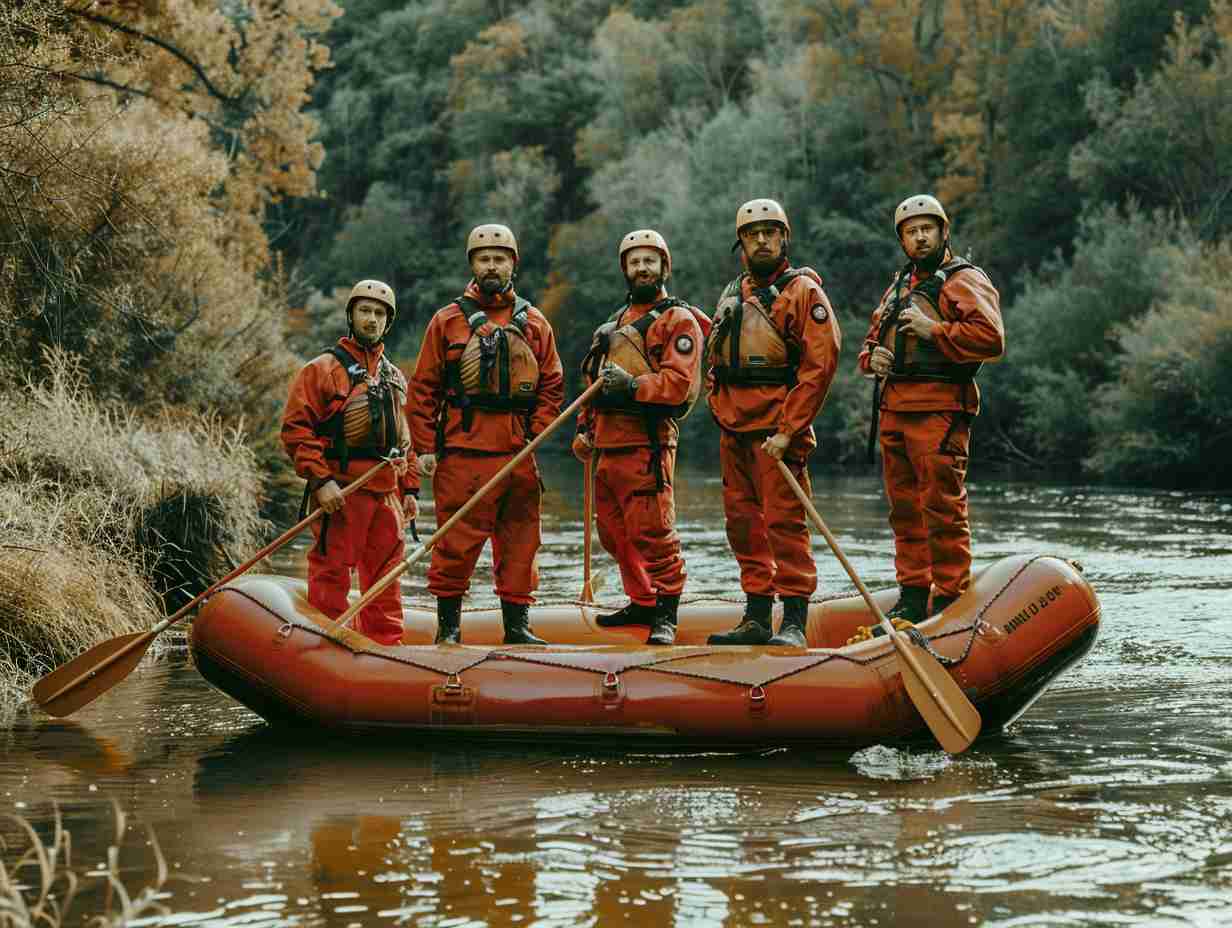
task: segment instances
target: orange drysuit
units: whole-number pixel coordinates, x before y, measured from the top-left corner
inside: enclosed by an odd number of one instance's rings
[[[361,488],[348,496],[339,512],[325,515],[311,525],[316,543],[308,555],[309,602],[335,619],[347,609],[352,570],[357,570],[361,593],[404,556],[402,497],[406,494],[418,495],[419,481],[412,455],[401,478],[388,466]],[[307,480],[309,495],[331,479],[343,487],[378,463],[373,450],[352,449],[345,463],[338,457],[330,425],[346,403],[368,388],[365,379],[353,384],[351,376],[338,358],[326,352],[305,366],[293,381],[283,415],[281,439],[298,475]],[[349,336],[338,341],[338,346],[372,378],[383,379],[392,387],[398,423],[398,446],[409,455],[410,446],[405,417],[407,385],[403,374],[383,357],[384,344],[367,349]],[[400,586],[393,582],[357,615],[355,628],[381,644],[397,644],[401,640],[403,619]]]
[[[841,342],[840,328],[816,272],[804,267],[763,310],[797,359],[793,383],[729,383],[715,376],[713,357],[707,377],[710,409],[721,428],[720,458],[728,540],[741,569],[741,588],[748,594],[810,597],[817,587],[816,568],[812,555],[810,535],[803,507],[779,472],[776,463],[759,446],[775,432],[792,436],[784,460],[808,492],[807,459],[817,445],[811,423],[822,407],[836,371]],[[746,272],[738,281],[741,301],[755,300],[755,282]],[[766,283],[773,284],[790,268],[785,259]]]
[[[420,454],[432,452],[439,456],[433,486],[437,525],[444,524],[481,486],[559,415],[564,390],[563,371],[551,326],[539,310],[527,305],[521,328],[538,364],[538,382],[532,410],[464,408],[446,366],[459,363],[472,334],[467,313],[457,301],[439,310],[428,324],[410,385],[411,405],[409,416],[413,446]],[[540,511],[541,489],[537,467],[532,454],[487,495],[434,546],[428,577],[428,590],[438,598],[460,597],[468,591],[473,570],[485,541],[492,540],[496,593],[504,602],[530,604],[538,582],[536,558],[540,543]],[[472,279],[465,291],[469,309],[478,304],[488,320],[502,326],[513,325],[516,296],[513,291],[486,297]]]
[[[970,530],[965,482],[968,460],[971,421],[979,410],[979,390],[972,378],[954,382],[913,379],[892,374],[884,382],[880,396],[879,440],[883,456],[883,476],[895,538],[897,579],[901,587],[936,588],[937,597],[958,597],[968,586],[971,560]],[[963,365],[999,359],[1004,350],[1004,332],[997,291],[983,270],[968,265],[944,279],[936,305],[942,320],[933,331],[933,343],[949,362]],[[903,285],[888,288],[875,312],[858,360],[859,370],[871,375],[870,354],[879,343],[883,318],[893,307],[896,291],[904,294],[927,278],[915,271]]]
[[[680,595],[687,575],[675,523],[673,476],[679,426],[671,415],[650,415],[654,407],[673,407],[685,403],[699,377],[704,334],[696,316],[688,307],[677,305],[666,308],[644,333],[644,366],[628,371],[637,377],[633,400],[643,405],[644,412],[586,406],[579,412],[578,433],[587,434],[600,456],[595,472],[595,511],[600,541],[619,567],[625,592],[631,601],[650,608],[656,605],[658,595]],[[631,304],[621,313],[616,326],[629,326],[646,316],[656,303],[668,297],[662,289],[653,302]],[[655,428],[653,442],[648,428]]]

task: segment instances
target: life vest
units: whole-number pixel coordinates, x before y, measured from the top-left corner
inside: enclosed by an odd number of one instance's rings
[[[400,451],[409,444],[409,431],[403,411],[405,400],[405,386],[402,376],[395,366],[383,356],[379,360],[376,376],[369,375],[363,364],[358,362],[340,346],[335,345],[325,350],[343,366],[349,377],[349,389],[340,409],[317,426],[316,433],[331,440],[323,455],[328,459],[338,461],[343,472],[351,459],[378,459]]]
[[[510,322],[503,326],[492,321],[478,303],[469,297],[463,295],[455,301],[461,310],[474,309],[467,318],[470,334],[458,359],[445,363],[446,401],[462,410],[463,429],[470,432],[475,409],[530,413],[536,406],[540,374],[538,361],[526,335],[530,302],[522,298],[516,298]],[[438,423],[438,451],[443,443],[444,416],[443,411]]]
[[[621,319],[631,304],[627,303],[618,310],[595,332],[590,350],[582,362],[582,372],[593,381],[598,379],[605,361],[618,365],[635,377],[656,372],[658,368],[649,356],[645,341],[649,329],[669,309],[678,306],[690,311],[704,332],[710,328],[710,319],[682,299],[668,297],[654,304],[643,316],[631,323],[621,325]],[[627,396],[618,397],[601,394],[592,401],[593,408],[642,414],[657,418],[669,417],[680,422],[689,414],[700,394],[701,377],[694,380],[684,401],[679,404],[670,405],[641,402]]]
[[[817,280],[816,274],[808,269],[789,268],[769,287],[752,289],[752,299],[742,300],[741,285],[747,273],[730,282],[721,294],[707,348],[707,357],[717,386],[795,385],[800,356],[799,347],[788,341],[774,322],[771,315],[773,304],[792,281],[804,273]]]
[[[635,377],[642,374],[654,373],[657,369],[646,348],[645,339],[650,328],[666,311],[677,306],[687,309],[697,320],[705,338],[710,332],[711,321],[706,315],[679,298],[668,297],[654,304],[643,316],[631,323],[621,325],[621,319],[632,303],[627,303],[612,315],[595,333],[590,350],[582,363],[582,372],[593,382],[599,379],[605,361],[617,364]],[[684,401],[674,405],[641,402],[629,396],[614,397],[600,393],[591,403],[598,410],[627,412],[641,416],[651,452],[650,467],[655,476],[656,488],[661,491],[666,485],[662,463],[662,447],[659,434],[660,423],[667,417],[679,423],[688,415],[700,394],[701,376],[695,378]]]
[[[886,380],[904,382],[941,382],[965,384],[973,381],[983,362],[955,362],[947,359],[934,342],[902,331],[898,324],[902,311],[912,305],[938,323],[949,321],[942,315],[940,293],[943,285],[954,273],[976,267],[963,259],[953,259],[905,293],[901,292],[905,282],[910,279],[910,264],[896,276],[893,294],[888,299],[887,310],[881,319],[878,332],[878,342],[893,352],[894,359]]]

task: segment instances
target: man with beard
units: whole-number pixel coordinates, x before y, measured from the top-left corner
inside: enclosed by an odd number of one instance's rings
[[[384,356],[384,341],[397,313],[392,288],[377,280],[362,280],[352,288],[345,310],[349,333],[303,368],[292,383],[282,419],[281,439],[298,475],[307,480],[303,508],[319,506],[326,514],[312,526],[316,542],[308,555],[308,600],[313,605],[334,619],[347,610],[352,570],[357,570],[361,593],[404,557],[404,519],[413,520],[417,512],[418,475],[406,455],[411,445],[405,415],[407,385],[403,374]],[[383,645],[399,644],[403,628],[402,602],[398,585],[390,585],[357,615],[356,629]],[[395,463],[345,498],[340,487],[361,475],[384,457]]]
[[[411,433],[422,475],[432,477],[437,524],[442,525],[529,442],[558,416],[564,392],[563,372],[551,326],[540,311],[515,293],[513,283],[519,258],[516,240],[507,225],[487,224],[476,226],[467,238],[466,255],[474,276],[460,297],[437,312],[428,323],[412,379]],[[482,547],[491,538],[496,592],[501,601],[505,643],[544,644],[529,628],[528,608],[538,583],[537,552],[540,546],[541,483],[533,454],[472,508],[433,548],[427,588],[437,599],[438,643],[460,643],[460,607]]]
[[[908,260],[880,300],[858,359],[859,370],[875,377],[873,436],[879,428],[885,490],[890,504],[889,520],[894,533],[900,599],[886,616],[916,623],[944,609],[965,590],[969,582],[971,555],[967,497],[965,486],[971,423],[979,408],[979,392],[974,380],[982,362],[1000,359],[1005,347],[998,292],[982,270],[951,254],[949,219],[940,202],[930,195],[914,195],[902,201],[894,211],[894,229]],[[931,587],[936,585],[930,611],[928,602]]]
[[[582,369],[589,382],[602,378],[602,395],[581,411],[572,451],[584,463],[598,450],[595,478],[595,508],[600,541],[618,565],[629,604],[613,614],[597,618],[600,625],[650,624],[649,644],[670,645],[675,641],[678,605],[685,580],[685,567],[676,530],[672,484],[679,425],[700,392],[700,359],[707,317],[684,301],[669,297],[664,286],[671,273],[671,255],[661,234],[648,229],[631,232],[620,241],[618,261],[629,287],[627,302],[596,332]]]
[[[720,455],[727,538],[740,566],[746,605],[742,622],[731,631],[710,636],[710,644],[806,646],[808,601],[818,585],[805,509],[776,466],[784,460],[805,490],[811,492],[806,461],[817,445],[811,423],[821,409],[834,376],[841,343],[841,333],[818,274],[810,268],[793,268],[788,259],[792,231],[783,207],[772,199],[753,199],[737,209],[735,250],[740,249],[746,270],[722,292],[707,347],[709,404],[721,431]],[[771,610],[776,592],[783,603],[783,620],[778,635],[771,636]]]

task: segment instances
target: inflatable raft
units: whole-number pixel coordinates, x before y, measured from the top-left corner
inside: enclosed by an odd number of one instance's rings
[[[736,625],[743,609],[738,604],[687,602],[680,609],[677,646],[647,647],[645,625],[605,630],[594,623],[598,610],[581,604],[532,610],[532,626],[549,646],[503,646],[499,609],[465,612],[462,623],[463,645],[432,645],[436,615],[423,610],[407,610],[404,645],[385,647],[333,622],[307,603],[304,581],[258,574],[237,579],[213,595],[193,623],[189,644],[197,667],[209,682],[271,723],[343,730],[400,729],[435,738],[459,736],[495,739],[623,740],[656,741],[669,745],[744,747],[802,744],[858,747],[928,736],[928,731],[905,690],[893,646],[883,637],[845,646],[858,627],[874,621],[860,596],[812,603],[807,626],[809,648],[707,646],[707,635]],[[1057,676],[1080,660],[1095,643],[1100,619],[1099,601],[1075,564],[1052,556],[1014,556],[982,569],[962,598],[918,627],[935,657],[946,666],[981,714],[984,733],[997,731],[1021,715]],[[891,606],[897,594],[892,589],[875,594],[882,609]]]

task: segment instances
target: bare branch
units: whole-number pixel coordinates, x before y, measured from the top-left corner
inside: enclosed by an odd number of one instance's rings
[[[238,105],[242,103],[248,91],[238,96],[230,96],[212,83],[202,67],[183,52],[166,41],[104,16],[88,13],[83,10],[69,9],[68,12],[77,17],[107,27],[150,43],[162,49],[182,62],[195,73],[212,96],[229,105]]]

